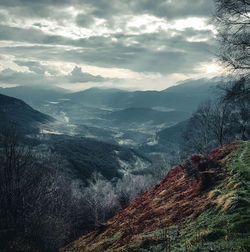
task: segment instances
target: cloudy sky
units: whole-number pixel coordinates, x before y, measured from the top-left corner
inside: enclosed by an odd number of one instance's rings
[[[77,90],[95,86],[101,86],[138,89],[154,89],[161,90],[179,81],[189,78],[212,77],[220,71],[214,58],[216,29],[209,23],[213,10],[213,0],[69,0],[0,0],[0,85],[5,87],[16,85],[55,85],[66,88]]]

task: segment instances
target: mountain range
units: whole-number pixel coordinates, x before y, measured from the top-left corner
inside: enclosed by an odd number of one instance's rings
[[[67,118],[66,120],[74,124],[87,124],[92,126],[96,126],[110,128],[119,126],[127,129],[136,122],[139,128],[144,123],[149,125],[148,129],[156,129],[162,124],[168,127],[181,121],[186,119],[197,107],[199,103],[212,98],[216,95],[216,86],[221,82],[217,79],[202,79],[198,80],[189,80],[172,87],[166,89],[162,91],[128,91],[116,89],[108,89],[92,88],[78,92],[70,93],[63,89],[57,88],[50,90],[46,88],[36,87],[19,87],[0,89],[1,93],[21,99],[40,111],[60,119]],[[123,123],[123,117],[126,117],[126,124]],[[164,116],[163,112],[167,113]]]

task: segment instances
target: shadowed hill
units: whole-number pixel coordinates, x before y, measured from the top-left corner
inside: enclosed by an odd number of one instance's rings
[[[249,251],[250,247],[249,241],[250,219],[249,209],[250,149],[250,142],[241,142],[226,145],[211,152],[207,156],[199,155],[194,155],[185,163],[172,169],[162,181],[151,190],[143,194],[133,201],[124,209],[107,222],[102,228],[82,237],[62,250],[63,251],[175,251],[230,251]]]
[[[8,127],[11,124],[15,124],[18,131],[22,132],[23,133],[35,133],[39,131],[39,124],[42,124],[54,121],[55,120],[51,117],[40,112],[35,110],[28,105],[24,102],[18,99],[7,96],[0,94],[0,128],[4,127]]]
[[[166,122],[177,122],[189,117],[190,115],[187,113],[180,111],[170,111],[166,112],[154,110],[149,108],[129,108],[127,109],[113,112],[110,114],[106,115],[106,118],[110,120],[114,120],[114,123],[121,124],[141,123],[145,123],[151,121],[152,123],[159,124]]]
[[[142,172],[150,165],[150,160],[139,154],[131,149],[120,146],[115,144],[111,144],[99,141],[95,139],[82,138],[64,135],[52,135],[46,137],[49,138],[41,142],[47,144],[52,148],[53,152],[59,153],[69,162],[69,166],[72,172],[85,183],[90,178],[94,171],[102,174],[106,179],[110,180],[114,178],[122,177],[124,173],[129,172],[133,173]]]

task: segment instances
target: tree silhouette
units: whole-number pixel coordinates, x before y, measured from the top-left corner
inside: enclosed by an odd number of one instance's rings
[[[248,82],[250,75],[249,71],[250,69],[250,0],[215,0],[216,7],[215,18],[215,22],[218,33],[218,38],[220,45],[218,55],[220,60],[227,68],[231,73],[235,74],[241,78],[244,77]]]

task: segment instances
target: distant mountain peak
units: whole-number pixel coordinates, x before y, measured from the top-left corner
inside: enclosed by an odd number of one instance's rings
[[[179,82],[175,85],[165,89],[161,92],[185,92],[185,90],[192,89],[192,90],[196,88],[200,90],[198,91],[203,91],[206,89],[212,88],[217,86],[220,82],[223,82],[217,77],[213,77],[215,78],[207,79],[209,78],[193,79],[189,79]]]

